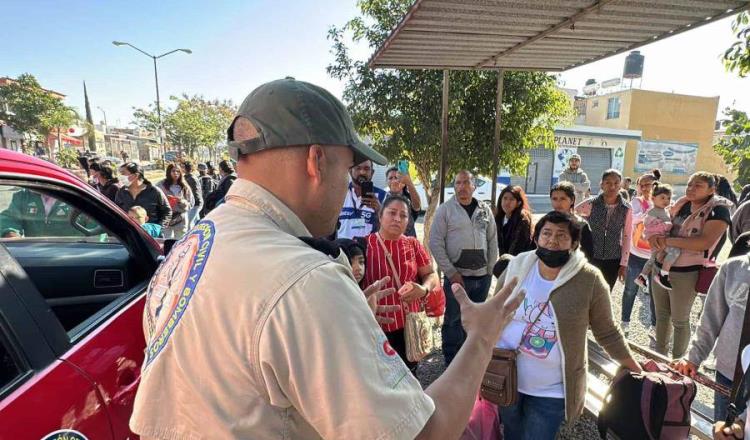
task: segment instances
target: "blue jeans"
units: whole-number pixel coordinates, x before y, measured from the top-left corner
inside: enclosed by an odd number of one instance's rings
[[[631,253],[628,261],[627,274],[623,291],[621,320],[624,322],[630,322],[632,311],[639,287],[634,281],[642,271],[648,259],[641,258]],[[654,328],[656,324],[656,316],[654,306],[653,297],[649,293],[650,322]],[[649,292],[651,291],[651,279],[649,279]]]
[[[726,419],[729,403],[729,398],[720,394],[716,391],[714,394],[714,417],[715,421],[722,421]],[[718,384],[726,386],[730,388],[732,387],[733,380],[726,377],[717,371],[716,372],[716,381]]]
[[[499,408],[503,429],[503,440],[554,440],[559,429],[565,417],[565,400],[561,398],[537,397],[519,393],[518,399],[515,405]]]
[[[450,365],[466,338],[466,334],[462,325],[460,309],[459,305],[452,292],[450,279],[445,278],[444,283],[444,290],[446,298],[446,307],[442,329],[442,347],[445,360],[446,366]],[[463,277],[465,289],[469,298],[475,302],[480,303],[486,300],[491,283],[491,275],[477,277]]]

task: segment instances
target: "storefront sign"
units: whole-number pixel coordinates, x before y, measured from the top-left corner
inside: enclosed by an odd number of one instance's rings
[[[559,149],[560,148],[575,148],[579,147],[602,148],[613,148],[622,147],[624,152],[626,141],[622,139],[612,138],[597,136],[558,135],[555,135],[555,141]]]

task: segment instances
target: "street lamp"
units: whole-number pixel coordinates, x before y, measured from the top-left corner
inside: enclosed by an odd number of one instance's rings
[[[96,107],[103,113],[105,129],[105,134],[107,131],[108,126],[106,113],[105,111],[102,107],[98,106]]]
[[[160,101],[157,66],[157,59],[162,58],[176,52],[183,52],[189,54],[193,52],[189,49],[176,49],[157,56],[148,53],[127,42],[113,41],[112,44],[116,46],[128,46],[153,59],[155,79],[156,89],[156,97],[160,144],[162,147],[162,156],[165,156],[163,135],[163,131],[160,107]],[[180,144],[179,149],[180,157],[182,152],[182,148]]]

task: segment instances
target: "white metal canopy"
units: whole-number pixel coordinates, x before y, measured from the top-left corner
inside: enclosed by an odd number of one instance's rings
[[[468,69],[488,69],[562,71],[602,59],[694,28],[737,13],[750,5],[747,0],[538,0],[417,0],[407,14],[369,61],[370,68],[414,68],[459,70]],[[689,56],[689,48],[685,48],[685,55]]]

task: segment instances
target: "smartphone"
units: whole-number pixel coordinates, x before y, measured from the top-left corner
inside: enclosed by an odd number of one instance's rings
[[[409,164],[409,162],[405,160],[399,160],[397,163],[397,167],[399,171],[402,175],[408,174]]]
[[[374,192],[374,186],[372,181],[365,181],[360,184],[361,191],[361,195],[364,196],[375,193]]]

